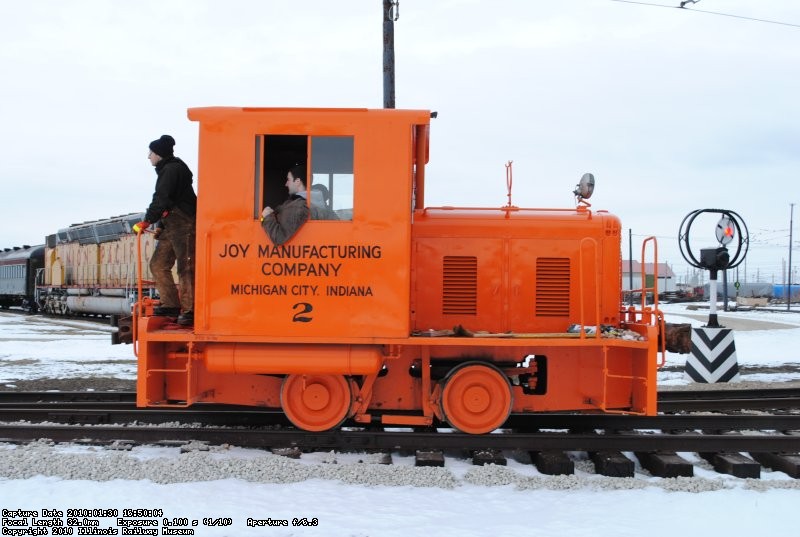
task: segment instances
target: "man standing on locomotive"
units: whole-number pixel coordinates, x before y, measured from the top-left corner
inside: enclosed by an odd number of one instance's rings
[[[153,311],[156,316],[177,316],[177,324],[184,326],[193,326],[195,239],[197,198],[192,186],[193,174],[186,164],[172,153],[175,141],[170,135],[164,135],[150,143],[148,158],[158,174],[153,199],[146,212],[144,221],[134,224],[133,231],[139,234],[153,223],[161,222],[161,229],[157,231],[158,241],[149,265],[162,303]],[[171,270],[177,260],[180,294],[177,292]]]

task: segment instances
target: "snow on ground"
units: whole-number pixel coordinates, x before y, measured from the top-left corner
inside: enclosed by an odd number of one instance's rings
[[[530,464],[509,457],[508,467],[475,467],[452,453],[445,468],[413,468],[413,457],[392,453],[393,465],[380,465],[368,454],[313,453],[294,460],[255,450],[216,446],[207,451],[180,452],[178,448],[146,446],[125,451],[38,442],[24,447],[0,443],[0,509],[92,509],[161,509],[164,517],[197,520],[194,535],[224,536],[233,535],[403,536],[436,533],[466,537],[488,535],[591,536],[605,535],[710,536],[793,535],[797,531],[794,511],[800,499],[800,485],[783,473],[762,470],[762,480],[746,480],[718,474],[694,453],[681,454],[695,464],[694,479],[665,479],[653,477],[637,465],[637,478],[625,479],[596,476],[584,453],[571,454],[577,463],[575,476],[544,477]],[[92,323],[60,322],[0,313],[0,383],[13,386],[15,381],[54,378],[104,376],[135,379],[135,363],[130,346],[110,346],[108,329]],[[759,312],[720,313],[721,325],[729,317],[785,324],[789,327],[735,332],[735,339],[743,380],[781,382],[800,379],[800,353],[795,349],[800,336],[800,315]],[[680,370],[687,356],[667,353],[667,370],[659,373],[659,385],[688,385]],[[661,305],[668,322],[690,322],[697,327],[703,324],[683,305]],[[287,520],[288,527],[246,525],[248,520]],[[232,526],[204,527],[203,518],[231,518]],[[115,518],[104,518],[100,527],[115,527]],[[292,526],[294,520],[316,525]]]
[[[131,345],[110,345],[112,327],[88,321],[54,320],[38,316],[21,316],[17,314],[0,312],[0,383],[11,384],[15,380],[58,378],[112,377],[132,380],[136,378],[136,362]]]

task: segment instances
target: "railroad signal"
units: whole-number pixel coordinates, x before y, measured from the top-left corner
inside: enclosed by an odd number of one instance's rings
[[[749,236],[746,225],[740,216],[733,211],[718,209],[700,209],[689,213],[682,221],[678,237],[680,250],[684,259],[692,266],[709,270],[710,304],[708,328],[719,328],[716,311],[717,279],[718,271],[736,267],[745,258],[749,244]],[[700,259],[695,258],[690,246],[690,233],[692,225],[697,217],[704,213],[717,213],[722,215],[716,225],[715,234],[719,247],[700,249]],[[736,244],[732,254],[728,250],[727,246],[732,243]]]
[[[719,243],[723,245],[729,244],[733,239],[735,235],[735,231],[732,218],[728,215],[723,215],[717,224],[716,229],[716,237]]]
[[[690,265],[712,271],[712,277],[716,279],[716,271],[733,268],[739,265],[746,255],[749,245],[749,234],[743,219],[734,211],[719,209],[701,209],[690,212],[682,221],[678,237],[680,250],[683,257]],[[697,217],[704,213],[716,213],[721,215],[715,229],[715,234],[719,247],[701,250],[699,260],[693,253],[690,242],[691,228]],[[730,244],[731,252],[727,251]]]

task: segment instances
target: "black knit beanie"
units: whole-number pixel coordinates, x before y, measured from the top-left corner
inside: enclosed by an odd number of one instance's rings
[[[159,139],[152,141],[149,145],[149,149],[163,158],[173,157],[173,148],[175,144],[175,140],[169,135],[162,135]]]

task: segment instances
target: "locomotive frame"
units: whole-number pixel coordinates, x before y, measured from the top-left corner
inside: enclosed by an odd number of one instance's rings
[[[345,421],[426,427],[441,422],[468,433],[483,434],[500,427],[511,413],[567,411],[655,414],[658,335],[664,319],[656,306],[621,309],[621,244],[619,219],[604,211],[592,211],[585,202],[572,209],[425,207],[425,168],[429,155],[430,111],[424,110],[300,109],[214,107],[189,109],[189,119],[199,122],[199,154],[195,307],[195,326],[188,330],[152,313],[158,302],[144,297],[134,308],[135,351],[138,357],[137,405],[180,408],[201,401],[280,408],[297,427],[315,432],[335,428]],[[326,184],[339,220],[307,222],[287,244],[273,245],[259,224],[262,207],[281,203],[285,170],[297,161],[306,162],[313,182]]]

